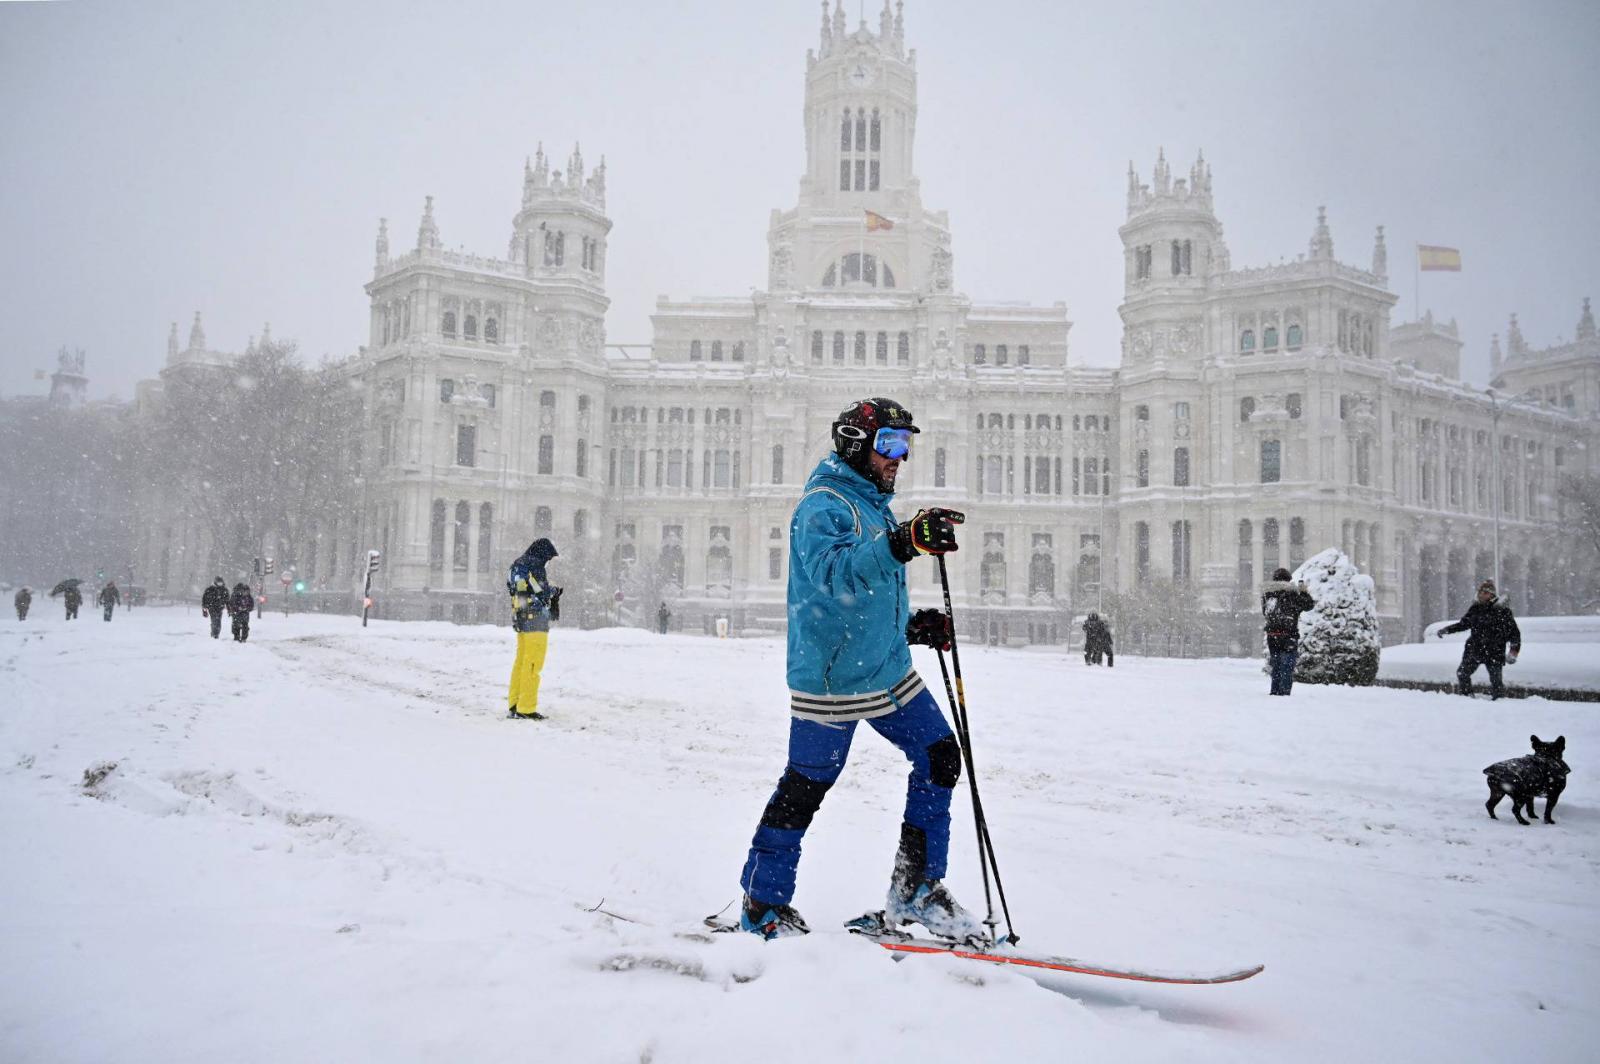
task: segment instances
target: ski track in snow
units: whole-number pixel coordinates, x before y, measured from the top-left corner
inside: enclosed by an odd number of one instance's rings
[[[1057,653],[975,647],[962,655],[983,798],[1024,949],[1180,970],[1266,962],[1258,978],[1232,987],[1158,988],[1067,976],[1034,977],[942,957],[901,960],[838,932],[775,944],[698,931],[698,918],[732,900],[747,839],[781,770],[787,724],[781,641],[723,641],[615,630],[553,633],[538,723],[503,719],[511,636],[503,629],[267,615],[243,647],[207,637],[197,612],[149,607],[103,621],[0,623],[0,827],[14,857],[0,876],[0,933],[12,957],[0,979],[0,1059],[77,1061],[506,1059],[695,1061],[856,1059],[1331,1060],[1500,1060],[1535,1049],[1541,1061],[1588,1060],[1600,1030],[1600,817],[1594,797],[1600,723],[1584,706],[1532,700],[1509,707],[1424,693],[1298,687],[1294,699],[1267,699],[1259,663],[1123,658],[1109,671]],[[797,904],[819,930],[881,903],[903,798],[904,759],[865,726],[808,839]],[[1553,826],[1487,819],[1481,766],[1525,751],[1528,731],[1566,735],[1573,772]],[[970,908],[982,906],[964,781],[956,801],[950,881]],[[917,651],[917,665],[944,702],[936,660]]]

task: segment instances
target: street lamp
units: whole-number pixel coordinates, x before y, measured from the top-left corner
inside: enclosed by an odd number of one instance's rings
[[[1491,404],[1492,416],[1492,456],[1494,483],[1491,487],[1493,522],[1493,558],[1494,569],[1493,578],[1497,593],[1501,586],[1501,559],[1500,536],[1502,478],[1500,468],[1500,455],[1501,447],[1498,431],[1500,415],[1500,406],[1493,388],[1488,388],[1487,394]]]

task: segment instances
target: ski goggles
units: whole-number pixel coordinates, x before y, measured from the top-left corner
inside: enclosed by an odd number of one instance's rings
[[[873,442],[873,449],[879,454],[891,460],[903,460],[909,457],[912,446],[913,429],[884,427],[877,430]]]

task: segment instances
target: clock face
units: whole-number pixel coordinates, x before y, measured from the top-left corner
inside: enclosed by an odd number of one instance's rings
[[[857,88],[861,88],[871,84],[875,78],[875,70],[864,62],[857,62],[851,66],[848,76],[850,83]]]

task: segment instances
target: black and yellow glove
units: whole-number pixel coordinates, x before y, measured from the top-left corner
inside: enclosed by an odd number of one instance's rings
[[[907,563],[920,554],[941,555],[959,550],[955,535],[955,526],[964,522],[964,513],[952,509],[935,507],[921,510],[911,519],[890,530],[889,535],[891,554],[902,563]]]

